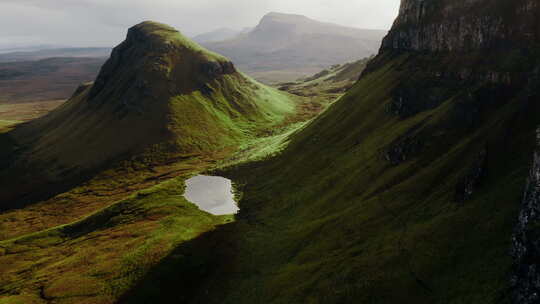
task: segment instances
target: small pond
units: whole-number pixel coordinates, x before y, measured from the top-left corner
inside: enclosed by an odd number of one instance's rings
[[[184,195],[186,199],[198,206],[202,210],[215,215],[221,215],[236,214],[239,210],[239,209],[234,199],[231,180],[222,177],[198,175],[187,180],[186,183],[186,190]]]

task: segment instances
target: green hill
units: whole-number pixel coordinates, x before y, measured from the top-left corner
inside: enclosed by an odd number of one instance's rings
[[[128,291],[151,269],[180,245],[234,221],[234,216],[215,216],[202,211],[184,198],[185,180],[194,175],[222,164],[265,156],[284,144],[284,137],[303,124],[306,114],[301,107],[305,100],[259,84],[237,71],[232,63],[224,57],[207,51],[168,26],[152,22],[145,22],[130,29],[125,41],[114,50],[95,82],[81,85],[69,101],[44,117],[16,126],[11,132],[8,124],[0,131],[0,186],[0,274],[0,303],[114,303]]]
[[[70,100],[47,116],[20,126],[6,135],[16,148],[16,161],[11,161],[2,175],[1,183],[11,189],[0,194],[1,208],[23,204],[59,191],[72,181],[78,181],[117,161],[137,157],[147,163],[164,161],[176,155],[203,154],[238,146],[249,139],[258,137],[259,133],[280,124],[295,111],[295,101],[288,95],[260,84],[238,72],[230,61],[224,57],[210,52],[184,37],[174,29],[158,23],[145,22],[130,29],[125,41],[116,47],[93,84],[81,86]]]

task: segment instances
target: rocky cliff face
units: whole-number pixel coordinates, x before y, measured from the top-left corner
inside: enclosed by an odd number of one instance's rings
[[[540,14],[540,3],[536,0],[503,0],[499,1],[487,0],[436,0],[403,0],[398,17],[391,32],[383,41],[382,49],[393,49],[419,51],[450,51],[465,52],[473,50],[499,48],[506,48],[510,43],[524,45],[534,42],[538,42],[540,35],[540,23],[538,22]]]
[[[381,53],[405,53],[413,56],[409,63],[412,80],[402,80],[387,108],[391,114],[406,118],[437,107],[451,96],[457,96],[451,106],[455,114],[449,126],[460,125],[472,130],[482,123],[482,112],[495,109],[511,100],[515,101],[514,108],[525,107],[535,102],[538,97],[540,62],[540,0],[402,0],[399,16],[389,34],[383,41]],[[540,303],[540,127],[536,132],[537,147],[524,194],[518,222],[513,235],[511,251],[514,262],[511,283],[513,304]],[[470,200],[477,188],[488,167],[486,152],[482,151],[456,186],[455,201],[462,202]]]
[[[512,255],[514,259],[514,272],[512,276],[511,282],[513,290],[513,297],[514,303],[525,304],[531,304],[540,302],[540,127],[537,130],[537,145],[532,166],[525,190],[522,205],[522,209],[519,215],[519,220],[512,241]]]
[[[534,0],[403,0],[400,9],[400,13],[387,37],[383,41],[380,54],[391,53],[403,53],[416,54],[414,74],[416,81],[403,81],[399,88],[395,90],[392,103],[388,106],[390,111],[396,115],[406,117],[437,106],[458,91],[475,83],[480,86],[491,85],[495,91],[516,92],[528,85],[540,63],[540,1]],[[506,94],[493,94],[494,99]]]

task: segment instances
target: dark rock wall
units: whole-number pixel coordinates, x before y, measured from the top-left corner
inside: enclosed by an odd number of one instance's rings
[[[513,236],[511,253],[514,259],[514,271],[511,281],[513,292],[513,303],[520,304],[527,304],[540,303],[540,127],[537,131],[537,145],[531,170],[526,186],[522,203],[522,209],[519,215],[519,219]]]
[[[535,43],[539,41],[540,31],[538,20],[540,13],[540,3],[536,0],[403,0],[400,9],[400,14],[388,36],[383,40],[382,49],[392,49],[422,51],[453,51],[464,52],[475,50],[508,46],[509,40],[521,44]]]
[[[452,125],[460,124],[471,128],[478,124],[479,115],[486,106],[494,107],[513,99],[525,102],[537,99],[540,86],[539,68],[540,62],[540,0],[402,0],[399,16],[381,46],[381,53],[410,53],[417,66],[416,82],[404,82],[394,93],[394,97],[387,107],[391,114],[406,118],[437,105],[440,100],[445,100],[454,93],[467,88],[471,93],[461,93],[452,105],[453,117]],[[518,222],[513,235],[511,253],[514,260],[513,271],[511,278],[512,302],[516,304],[540,303],[540,127],[537,131],[537,147],[524,194]],[[456,186],[455,201],[465,202],[480,184],[487,169],[487,151],[482,150]],[[403,161],[409,146],[406,142],[391,147],[385,155],[393,165]],[[366,71],[377,68],[376,59]],[[432,94],[429,89],[436,89]]]

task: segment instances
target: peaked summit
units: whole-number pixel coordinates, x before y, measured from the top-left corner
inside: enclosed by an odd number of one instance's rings
[[[35,199],[55,192],[54,185],[86,176],[112,163],[139,155],[143,155],[152,161],[163,160],[175,154],[206,153],[238,145],[255,133],[279,123],[290,113],[294,112],[294,104],[288,95],[260,84],[239,73],[228,59],[205,49],[183,36],[172,27],[154,22],[144,22],[129,29],[126,40],[115,48],[93,84],[81,86],[69,101],[45,117],[20,126],[7,135],[17,148],[17,160],[6,170],[0,166],[0,179],[6,179],[6,184],[14,183],[13,190],[0,194],[0,201],[13,205],[29,203]],[[17,172],[16,176],[21,176],[21,180],[10,178],[9,172]],[[29,175],[20,175],[21,170]]]

